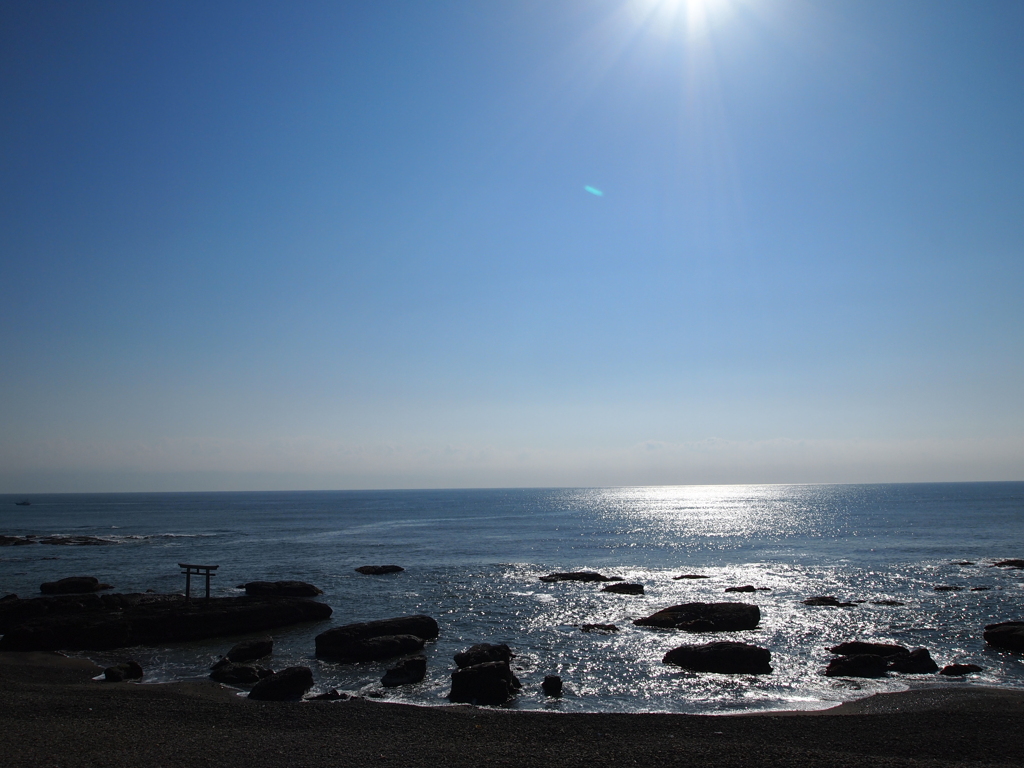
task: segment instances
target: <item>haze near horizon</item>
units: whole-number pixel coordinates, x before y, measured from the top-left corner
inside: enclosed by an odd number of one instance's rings
[[[0,287],[0,492],[325,489],[1024,480],[1024,2],[602,0],[375,3],[6,2],[0,6]]]

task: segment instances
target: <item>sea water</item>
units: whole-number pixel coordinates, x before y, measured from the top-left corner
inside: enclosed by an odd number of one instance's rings
[[[180,562],[220,565],[211,587],[214,596],[241,595],[238,585],[255,580],[297,579],[317,584],[334,613],[330,621],[276,630],[272,666],[310,665],[319,691],[333,690],[423,705],[445,705],[455,653],[477,642],[508,643],[516,655],[513,666],[524,687],[513,708],[583,711],[720,713],[825,708],[847,700],[924,684],[1024,687],[1024,657],[985,647],[981,630],[990,622],[1024,619],[1024,572],[991,566],[996,560],[1024,557],[1024,483],[951,483],[945,484],[709,486],[561,489],[31,495],[31,506],[15,506],[22,497],[0,496],[0,533],[14,535],[96,536],[115,543],[107,546],[32,545],[0,548],[0,594],[38,595],[39,583],[73,575],[93,575],[122,592],[183,592]],[[427,645],[428,677],[421,684],[387,690],[379,684],[389,662],[344,665],[314,658],[314,637],[331,626],[416,613],[432,615],[440,624],[440,637]],[[928,648],[939,665],[974,662],[985,670],[965,680],[895,674],[880,680],[825,678],[830,646],[846,640],[875,640]],[[753,631],[699,635],[637,627],[631,621],[680,602],[750,601],[761,608],[761,625]],[[83,654],[102,664],[132,657],[144,664],[148,683],[202,678],[237,638],[220,638],[201,642]],[[771,675],[725,675],[688,672],[661,662],[666,651],[681,644],[738,639],[772,651]],[[592,570],[644,585],[645,595],[627,596],[602,592],[602,584],[540,582],[546,572]],[[808,607],[801,601],[816,594],[863,601],[853,608]],[[543,696],[539,684],[548,673],[562,676],[566,691],[560,700]],[[393,576],[365,576],[353,569],[366,564],[398,564],[406,570]],[[615,623],[618,633],[583,633],[582,623]],[[726,587],[748,585],[766,589],[747,594],[725,593]],[[711,578],[675,580],[688,572]]]

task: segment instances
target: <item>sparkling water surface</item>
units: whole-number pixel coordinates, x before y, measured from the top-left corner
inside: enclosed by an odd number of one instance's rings
[[[178,562],[219,564],[213,595],[240,595],[237,585],[254,580],[298,579],[315,583],[334,612],[331,621],[275,630],[274,668],[303,664],[313,668],[317,691],[339,690],[417,704],[444,705],[455,653],[477,642],[507,642],[517,655],[513,665],[524,687],[513,707],[565,711],[656,711],[716,713],[822,708],[870,694],[926,684],[1024,686],[1024,658],[987,648],[980,633],[987,622],[1024,619],[1024,572],[991,567],[995,560],[1024,557],[1024,483],[950,483],[946,484],[661,487],[578,489],[32,495],[29,508],[13,505],[24,497],[0,496],[0,534],[93,535],[118,542],[110,546],[21,546],[0,548],[0,592],[36,597],[40,583],[74,575],[93,575],[122,592],[182,592]],[[386,690],[378,683],[389,662],[345,665],[314,659],[314,637],[329,626],[423,612],[438,619],[442,636],[427,646],[428,676],[422,684]],[[986,669],[966,680],[895,674],[879,681],[824,678],[828,646],[853,639],[889,641],[929,649],[939,665],[971,661]],[[760,628],[748,632],[694,635],[632,626],[631,621],[675,603],[729,601],[755,602],[763,612]],[[672,647],[718,639],[742,640],[772,650],[772,675],[723,675],[687,672],[660,662]],[[146,667],[148,682],[201,678],[238,637],[86,655],[101,663],[133,657]],[[539,582],[545,572],[593,569],[645,585],[642,597],[603,593],[600,584]],[[823,594],[865,602],[854,608],[808,608],[801,600]],[[566,694],[558,701],[542,696],[539,684],[546,674],[561,675]],[[352,570],[361,564],[403,565],[405,573],[366,577]],[[582,623],[615,623],[621,630],[613,634],[583,633]],[[724,588],[749,584],[770,590],[727,595]],[[684,573],[708,574],[708,580],[673,580]],[[903,606],[872,605],[879,600],[898,600]],[[961,586],[961,591],[935,591],[935,586]]]

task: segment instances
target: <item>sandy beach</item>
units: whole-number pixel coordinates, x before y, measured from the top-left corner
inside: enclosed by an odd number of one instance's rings
[[[1021,765],[1024,752],[1018,729],[1024,712],[1024,692],[970,686],[939,688],[876,696],[822,712],[731,716],[635,714],[557,714],[468,707],[424,708],[369,701],[282,703],[249,701],[216,684],[194,683],[155,685],[93,682],[99,669],[88,661],[41,653],[0,653],[0,731],[3,735],[3,764],[9,766],[338,766],[571,766],[618,765],[811,766],[890,766]]]

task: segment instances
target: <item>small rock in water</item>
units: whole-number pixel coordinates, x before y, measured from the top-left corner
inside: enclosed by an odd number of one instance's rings
[[[212,680],[229,685],[253,685],[261,680],[274,674],[273,670],[259,666],[233,663],[229,662],[227,664],[215,666],[209,676]]]
[[[673,577],[673,580],[698,579],[707,579],[712,577],[707,575],[697,574],[685,574]]]
[[[659,611],[645,618],[634,620],[633,625],[681,629],[694,632],[733,631],[755,629],[760,621],[760,609],[755,605],[733,602],[723,603],[691,603],[673,606]]]
[[[620,582],[609,584],[602,589],[602,591],[616,594],[639,595],[644,595],[644,587],[642,584]]]
[[[595,582],[618,581],[622,578],[610,578],[596,572],[584,571],[577,572],[561,572],[553,573],[540,577],[540,581],[547,582],[575,581],[586,582]]]
[[[589,623],[581,625],[581,630],[584,632],[598,631],[596,632],[607,632],[611,633],[620,631],[616,625],[612,624]]]
[[[561,697],[563,690],[563,684],[560,676],[554,675],[545,676],[541,686],[544,693],[549,696],[554,697]]]
[[[354,569],[357,572],[366,575],[384,575],[402,572],[406,569],[400,566],[391,564],[393,565],[371,565],[361,566]]]
[[[812,606],[835,607],[856,607],[857,603],[853,602],[843,602],[832,596],[817,596],[806,599],[802,601],[804,605]]]
[[[938,673],[945,676],[963,676],[983,671],[983,667],[973,664],[953,664],[943,667]]]
[[[943,592],[960,591],[964,588],[961,586],[943,585],[939,585],[934,587],[934,591]]]
[[[881,600],[877,601],[872,601],[872,605],[889,606],[897,607],[902,606],[906,605],[902,602],[894,600]]]
[[[217,664],[221,664],[225,661],[231,663],[236,663],[260,659],[272,654],[273,648],[273,638],[269,635],[237,643],[230,649],[222,660]]]
[[[1007,559],[994,563],[994,567],[1006,567],[1020,569],[1024,569],[1024,559]]]
[[[978,587],[973,587],[969,590],[973,592],[982,591],[987,591],[991,590],[991,586],[976,586]]]

